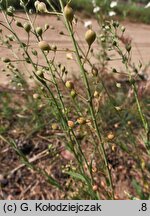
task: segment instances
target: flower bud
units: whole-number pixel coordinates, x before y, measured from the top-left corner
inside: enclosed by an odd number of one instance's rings
[[[64,14],[68,22],[72,23],[73,17],[74,19],[74,13],[72,8],[67,4],[64,8]]]
[[[96,38],[96,33],[92,30],[91,29],[87,30],[87,32],[85,34],[85,39],[89,46],[90,47],[95,40]]]
[[[39,48],[43,51],[49,51],[50,49],[50,48],[49,44],[45,41],[40,41],[38,44]]]

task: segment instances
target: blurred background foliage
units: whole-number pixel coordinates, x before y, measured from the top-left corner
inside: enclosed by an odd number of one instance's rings
[[[145,8],[145,6],[150,0],[119,0],[117,1],[118,3],[116,7],[111,9],[110,6],[110,2],[113,2],[110,0],[95,0],[97,5],[101,7],[101,10],[104,14],[105,12],[107,13],[108,11],[113,9],[113,11],[115,11],[117,15],[117,18],[121,19],[125,19],[127,18],[128,20],[141,22],[145,23],[150,24],[150,6],[149,8]],[[81,11],[83,10],[88,14],[90,15],[92,12],[93,11],[92,0],[72,0],[72,3],[71,3],[75,10]],[[6,7],[6,2],[8,2],[8,6],[14,6],[17,10],[21,10],[21,8],[19,2],[21,1],[17,0],[1,0],[3,7]],[[59,6],[58,0],[50,0],[51,3],[58,9],[57,7]],[[34,2],[37,0],[30,0],[28,6],[30,8],[34,9]],[[41,0],[46,3],[47,1],[45,0]],[[68,0],[64,0],[64,3],[68,2],[66,1]]]

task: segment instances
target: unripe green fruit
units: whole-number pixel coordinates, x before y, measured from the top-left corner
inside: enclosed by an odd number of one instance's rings
[[[23,27],[27,33],[29,33],[31,29],[31,25],[28,23],[24,23]]]
[[[70,94],[72,98],[75,98],[77,94],[75,90],[73,89],[72,89]]]
[[[71,90],[72,89],[74,89],[74,85],[73,82],[69,81],[66,81],[65,85],[66,87],[67,88]]]
[[[90,47],[95,40],[96,38],[96,33],[92,30],[91,29],[87,30],[87,32],[85,34],[85,39],[89,46]]]
[[[132,47],[131,48],[131,44],[126,44],[125,49],[126,47],[127,52],[130,52]]]
[[[67,4],[64,8],[64,14],[68,22],[69,21],[71,24],[74,17],[74,13],[72,8]]]
[[[49,44],[45,41],[40,41],[38,44],[39,48],[44,51],[49,51],[50,49],[50,48]]]
[[[38,55],[37,51],[33,49],[32,52],[33,55],[36,56]]]
[[[37,4],[37,7],[38,11],[42,13],[47,12],[46,4],[43,2],[41,2]]]
[[[23,27],[22,23],[18,21],[15,22],[16,26],[21,27]]]
[[[36,30],[37,35],[42,36],[43,31],[41,27],[37,27]]]

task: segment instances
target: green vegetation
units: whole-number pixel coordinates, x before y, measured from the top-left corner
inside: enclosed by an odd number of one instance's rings
[[[139,6],[135,4],[118,4],[117,8],[115,10],[118,16],[119,16],[124,19],[128,18],[126,19],[137,22],[144,22],[142,23],[150,24],[150,8],[144,8],[144,6]]]

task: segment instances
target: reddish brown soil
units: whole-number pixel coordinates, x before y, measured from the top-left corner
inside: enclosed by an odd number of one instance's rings
[[[67,34],[66,30],[62,22],[58,20],[53,16],[49,16],[38,16],[36,20],[35,26],[39,26],[43,27],[46,23],[55,29],[49,29],[44,35],[44,40],[47,40],[51,44],[57,45],[58,50],[64,50],[56,53],[56,61],[65,64],[65,65],[71,75],[72,74],[79,75],[79,70],[73,55],[73,60],[66,60],[66,49],[72,49],[72,44],[69,37],[64,35],[61,35],[60,32]],[[134,23],[126,22],[121,23],[126,27],[125,37],[131,39],[133,47],[132,50],[132,61],[138,64],[140,59],[143,64],[147,64],[150,60],[150,27],[149,25]],[[88,19],[81,20],[79,17],[79,22],[74,28],[77,33],[76,37],[82,46],[85,51],[87,50],[87,46],[84,40],[84,35],[86,30],[83,23]],[[19,28],[14,25],[14,29],[18,34],[18,35],[23,42],[27,42],[27,33],[23,29]],[[109,63],[110,67],[114,67],[118,69],[118,70],[123,69],[121,61],[116,60]],[[0,57],[8,57],[12,58],[12,53],[10,54],[7,49],[1,46]],[[6,74],[1,73],[0,78],[0,84],[6,84],[9,82],[9,78],[6,78]],[[37,43],[34,37],[32,35],[30,39],[31,40],[31,44],[33,48],[37,49]],[[97,24],[96,20],[92,20],[94,31],[98,31],[99,28]],[[17,44],[13,44],[13,52],[16,52],[20,56],[21,52],[17,50],[18,48]],[[45,63],[41,55],[39,53],[39,63],[43,64]],[[19,13],[16,15],[19,17],[25,17],[25,14]],[[5,21],[2,15],[0,12],[0,20]],[[24,66],[20,64],[21,69],[24,70]],[[17,20],[22,20],[23,23],[25,21],[16,17]],[[0,68],[2,68],[2,62],[0,62]],[[7,30],[4,32],[8,34]],[[97,46],[95,42],[95,49]],[[28,70],[31,70],[30,66]]]

